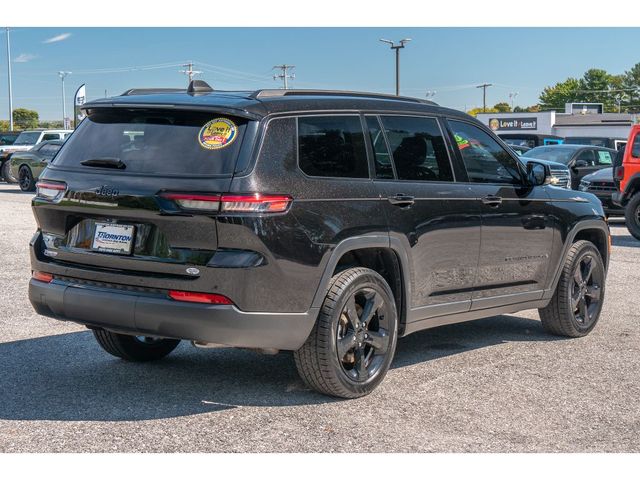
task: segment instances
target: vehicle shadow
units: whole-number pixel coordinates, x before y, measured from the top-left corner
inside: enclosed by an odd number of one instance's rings
[[[613,246],[624,247],[631,247],[640,248],[640,241],[639,241],[629,234],[630,235],[611,235],[611,241]]]
[[[291,352],[272,356],[262,355],[247,350],[225,349],[198,350],[185,343],[167,358],[154,363],[138,364],[125,362],[110,356],[99,348],[90,332],[79,332],[0,344],[0,419],[11,420],[96,421],[130,421],[168,418],[207,413],[248,406],[283,406],[319,404],[338,401],[307,389],[297,375]],[[544,333],[539,321],[513,316],[499,316],[474,322],[442,327],[417,333],[399,340],[393,369],[506,342],[521,341],[546,341],[558,339]]]
[[[29,192],[23,191],[18,187],[16,185],[16,188],[0,188],[0,193],[11,193],[18,194],[31,195],[31,196],[35,195],[35,191],[31,191]]]

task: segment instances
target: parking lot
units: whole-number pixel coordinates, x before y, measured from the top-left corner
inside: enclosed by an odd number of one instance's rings
[[[612,222],[613,248],[603,312],[598,327],[586,338],[569,340],[544,334],[536,310],[424,331],[400,340],[394,363],[385,381],[368,397],[350,401],[333,400],[306,389],[298,377],[290,352],[268,357],[250,351],[229,349],[198,350],[185,342],[171,356],[154,364],[129,364],[105,354],[85,328],[35,315],[26,296],[29,277],[28,243],[36,227],[30,210],[30,195],[4,183],[0,185],[0,292],[0,452],[465,452],[636,452],[640,450],[640,332],[637,287],[640,283],[640,243],[630,236],[623,223]]]

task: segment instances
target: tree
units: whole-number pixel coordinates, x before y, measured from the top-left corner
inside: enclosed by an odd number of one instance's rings
[[[475,117],[479,113],[499,113],[497,112],[499,111],[494,108],[485,108],[487,109],[483,111],[482,107],[478,107],[467,111],[468,114]]]
[[[19,109],[14,109],[13,114],[14,128],[25,130],[23,129],[37,128],[39,121],[39,114],[35,111],[22,108],[17,108]]]
[[[40,128],[53,129],[62,129],[63,127],[63,122],[60,120],[56,120],[52,121],[41,121],[39,122],[39,126]]]
[[[494,105],[493,109],[500,113],[506,113],[511,112],[511,108],[509,104],[506,102],[501,102],[495,105]]]
[[[570,103],[577,100],[578,92],[580,89],[580,80],[573,78],[567,78],[564,82],[560,82],[551,87],[545,87],[539,97],[541,110],[563,110],[566,103]]]
[[[7,120],[0,120],[0,131],[8,131],[10,126],[10,122]]]
[[[636,112],[640,111],[640,63],[636,63],[630,70],[625,72],[623,76],[623,89],[629,89],[625,92],[627,99],[625,109],[630,112]]]

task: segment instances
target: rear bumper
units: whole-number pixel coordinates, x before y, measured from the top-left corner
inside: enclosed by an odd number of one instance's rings
[[[200,304],[174,301],[160,295],[89,287],[55,280],[49,284],[31,279],[29,286],[29,298],[37,313],[57,319],[71,321],[92,327],[99,327],[127,334],[139,334],[214,343],[238,347],[295,350],[301,347],[313,327],[319,309],[313,308],[303,313],[242,312],[234,306]]]

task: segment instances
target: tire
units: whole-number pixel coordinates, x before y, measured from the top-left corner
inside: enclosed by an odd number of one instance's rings
[[[173,351],[179,344],[181,340],[173,339],[158,339],[150,337],[139,337],[117,333],[101,329],[94,329],[93,333],[98,343],[105,351],[114,356],[128,361],[137,362],[145,362],[157,360],[163,358]]]
[[[10,160],[8,159],[2,164],[2,168],[0,173],[5,182],[12,184],[13,184],[17,183],[17,179],[11,175],[10,168]]]
[[[368,394],[373,391],[386,375],[395,352],[397,338],[398,316],[393,294],[385,279],[373,270],[358,267],[345,270],[334,276],[314,327],[304,345],[294,353],[295,364],[302,379],[311,388],[321,393],[340,398],[357,398]]]
[[[633,195],[627,204],[625,208],[625,222],[628,229],[632,236],[639,240],[640,240],[640,192]]]
[[[25,165],[20,167],[18,175],[18,182],[21,190],[25,192],[30,192],[35,191],[36,187],[36,183],[30,168]]]
[[[582,240],[574,243],[571,247],[565,259],[560,278],[554,294],[548,306],[539,310],[540,318],[544,329],[551,334],[568,337],[581,337],[587,335],[596,325],[601,311],[605,292],[605,273],[604,264],[598,250],[591,242]]]

